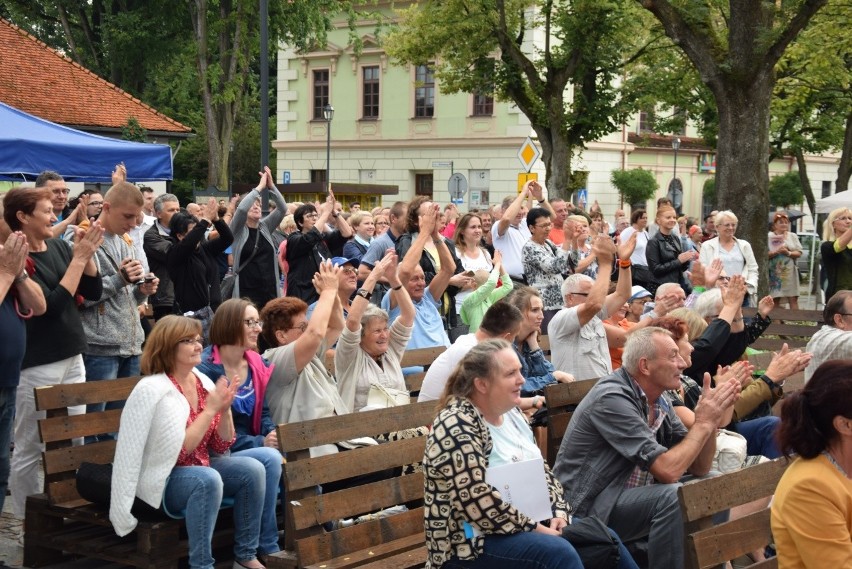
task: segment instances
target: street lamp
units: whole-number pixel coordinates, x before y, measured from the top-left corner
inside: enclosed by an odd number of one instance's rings
[[[327,123],[327,154],[326,177],[326,194],[328,194],[330,187],[330,156],[331,128],[331,124],[334,114],[334,109],[330,104],[326,104],[323,109],[323,116]]]
[[[683,190],[682,185],[677,176],[677,165],[678,153],[681,142],[680,138],[676,137],[672,139],[672,146],[674,153],[674,159],[673,178],[669,184],[668,193],[668,197],[679,216],[681,213]]]

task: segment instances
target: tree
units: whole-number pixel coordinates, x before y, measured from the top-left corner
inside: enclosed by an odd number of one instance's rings
[[[786,209],[790,206],[802,203],[803,196],[802,184],[798,172],[789,172],[772,178],[769,183],[769,192],[770,204],[782,207]]]
[[[770,107],[775,81],[775,67],[789,45],[828,0],[793,0],[782,2],[768,2],[761,0],[714,1],[685,3],[666,0],[635,0],[657,18],[669,38],[684,52],[698,72],[700,79],[713,95],[719,118],[716,183],[719,208],[734,210],[740,221],[739,235],[751,243],[759,259],[767,252],[766,212],[768,207],[768,176]],[[761,286],[766,287],[766,264],[761,264]]]
[[[628,170],[614,170],[611,174],[611,180],[612,184],[618,191],[624,202],[628,203],[632,207],[642,206],[647,200],[654,196],[659,186],[652,172],[639,168]]]
[[[615,0],[542,0],[532,2],[517,0],[445,0],[420,2],[403,11],[398,29],[392,32],[384,43],[388,53],[404,64],[434,64],[443,92],[493,93],[498,100],[511,101],[528,117],[542,147],[542,159],[546,168],[546,183],[552,195],[565,197],[571,181],[571,159],[586,143],[618,129],[631,111],[629,96],[618,89],[617,82],[626,53],[633,54],[637,39],[643,37],[636,12],[630,4]],[[541,41],[532,47],[533,35],[540,35]]]

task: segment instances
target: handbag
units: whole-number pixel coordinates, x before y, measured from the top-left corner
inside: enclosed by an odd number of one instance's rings
[[[592,516],[576,518],[568,525],[562,529],[562,537],[567,540],[574,547],[586,569],[616,569],[620,558],[619,540],[610,533],[609,529],[599,518]]]
[[[253,258],[257,252],[258,248],[260,232],[260,228],[258,228],[256,235],[256,239],[252,253],[241,265],[223,278],[220,283],[220,290],[222,301],[233,298],[233,293],[235,286],[236,277],[248,264]]]
[[[741,469],[747,457],[747,441],[743,436],[735,432],[723,429],[719,429],[717,433],[716,444],[716,452],[711,469],[726,473],[736,471]]]
[[[86,462],[82,462],[75,473],[76,488],[79,494],[84,499],[99,505],[109,508],[111,499],[111,487],[113,463],[101,464]],[[164,516],[164,511],[154,508],[137,497],[134,501],[131,512],[136,516]]]
[[[371,383],[367,401],[367,407],[371,408],[383,408],[392,407],[409,404],[411,401],[409,391],[386,387],[377,383]]]

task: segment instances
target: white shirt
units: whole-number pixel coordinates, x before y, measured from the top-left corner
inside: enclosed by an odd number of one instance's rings
[[[825,325],[816,332],[808,343],[805,351],[813,355],[810,362],[804,371],[804,381],[808,382],[816,370],[821,364],[827,361],[837,359],[852,359],[852,331],[845,331],[830,325]]]
[[[605,329],[601,320],[607,317],[606,310],[601,311],[583,326],[580,326],[578,310],[579,306],[562,308],[553,318],[548,325],[548,333],[551,345],[552,362],[556,370],[572,374],[576,380],[595,379],[612,373],[612,366]]]
[[[649,237],[648,236],[648,231],[644,230],[637,234],[636,246],[633,253],[630,258],[631,262],[636,265],[647,266],[648,264],[646,257],[646,249]],[[619,237],[620,243],[624,243],[632,234],[637,232],[631,225],[621,232]]]
[[[440,355],[429,367],[424,378],[418,397],[418,402],[438,400],[443,393],[446,383],[456,366],[463,358],[478,342],[475,332],[458,337],[456,342]]]
[[[465,255],[463,250],[456,248],[456,253],[465,271],[471,271],[484,270],[490,273],[493,267],[491,262],[487,255],[480,248],[476,248],[480,255],[476,258],[472,258]],[[471,290],[461,290],[456,294],[455,301],[455,306],[457,314],[461,314],[461,308],[464,301],[473,291]]]
[[[498,223],[494,223],[492,227],[492,243],[495,249],[501,251],[503,267],[509,275],[516,278],[521,277],[523,273],[522,249],[525,243],[531,239],[531,234],[529,228],[523,220],[520,225],[516,227],[510,224],[503,236],[500,236],[498,232]]]

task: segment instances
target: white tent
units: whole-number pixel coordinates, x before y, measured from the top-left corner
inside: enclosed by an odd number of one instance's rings
[[[816,214],[827,214],[837,208],[844,207],[852,209],[852,190],[846,190],[824,198],[818,199],[816,202]]]

